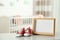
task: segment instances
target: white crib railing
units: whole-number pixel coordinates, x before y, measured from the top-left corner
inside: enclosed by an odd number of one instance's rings
[[[16,18],[16,20],[14,19],[14,17],[10,17],[10,33],[14,33],[18,31],[18,28],[21,28],[17,26],[29,25],[32,24],[32,18],[20,18],[18,19]],[[16,24],[21,21],[21,23],[20,24]],[[17,23],[14,23],[15,20]],[[20,20],[19,20],[20,19]],[[16,20],[17,20],[17,21]],[[18,21],[19,20],[19,21]]]

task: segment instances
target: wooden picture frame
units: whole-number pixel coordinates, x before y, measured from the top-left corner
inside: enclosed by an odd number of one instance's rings
[[[36,34],[49,36],[55,36],[55,23],[56,19],[54,18],[33,18],[33,23],[32,21],[33,25],[33,33]]]

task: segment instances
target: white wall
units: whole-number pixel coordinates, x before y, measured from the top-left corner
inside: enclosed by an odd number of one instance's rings
[[[0,16],[7,16],[20,15],[24,17],[31,16],[32,16],[33,12],[33,1],[31,0],[26,0],[28,1],[24,0],[18,0],[20,1],[14,0],[0,0],[0,3],[3,3],[4,5],[5,6],[0,6]],[[11,4],[14,6],[10,6],[10,2],[14,4]]]
[[[56,32],[60,32],[60,20],[59,15],[60,17],[59,13],[60,14],[59,8],[60,9],[59,3],[60,5],[60,0],[54,0],[53,11],[53,15],[56,19]]]

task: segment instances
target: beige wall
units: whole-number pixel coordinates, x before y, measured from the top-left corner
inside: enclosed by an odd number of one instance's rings
[[[9,31],[9,18],[4,16],[2,17],[0,17],[0,33],[8,33]]]

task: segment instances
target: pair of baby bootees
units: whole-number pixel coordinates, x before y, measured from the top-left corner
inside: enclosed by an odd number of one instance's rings
[[[19,32],[16,33],[20,36],[31,36],[32,34],[32,30],[29,26],[28,28],[24,29],[26,28],[21,28],[23,29]]]

